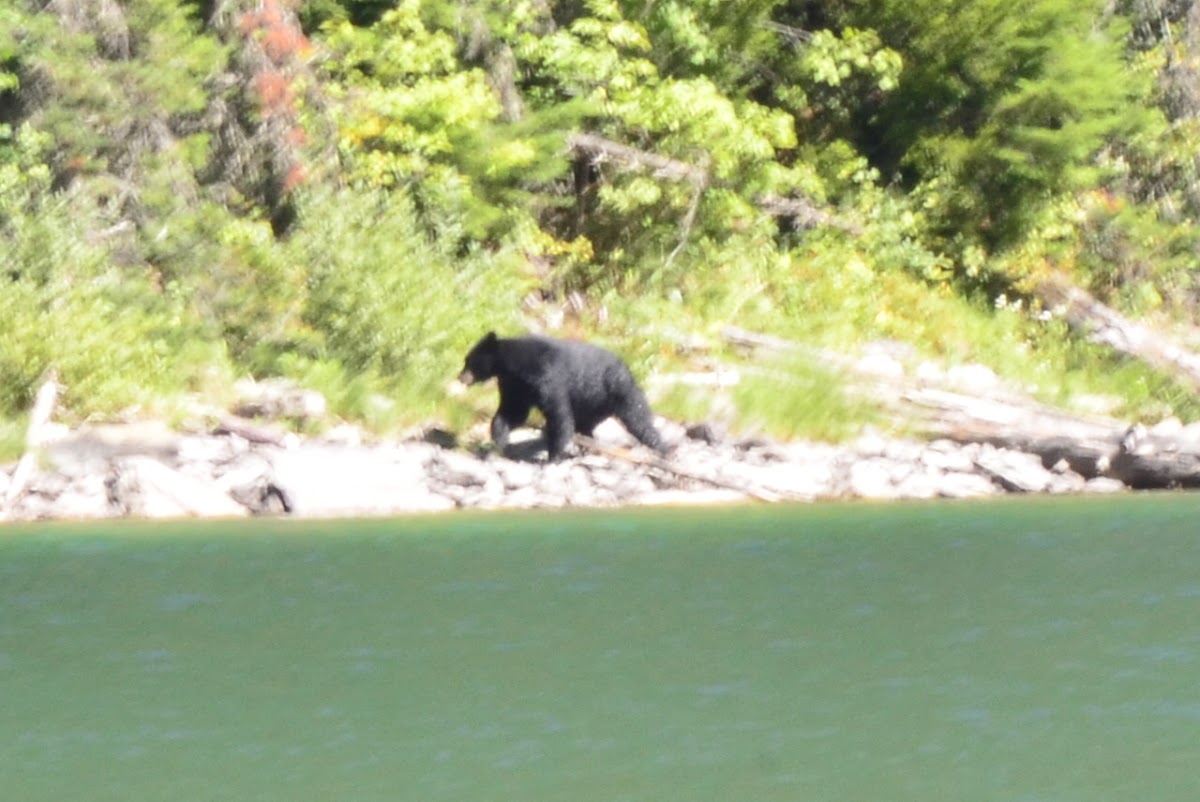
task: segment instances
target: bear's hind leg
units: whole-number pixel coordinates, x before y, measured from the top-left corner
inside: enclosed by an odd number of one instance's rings
[[[667,450],[664,442],[653,422],[652,414],[648,403],[643,393],[639,390],[635,389],[628,394],[626,402],[616,415],[628,431],[639,441],[660,454],[665,454]]]

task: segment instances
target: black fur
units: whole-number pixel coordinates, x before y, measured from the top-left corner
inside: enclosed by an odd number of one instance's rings
[[[601,421],[614,416],[641,442],[661,453],[665,451],[662,439],[654,425],[648,402],[626,364],[613,353],[588,343],[537,336],[500,338],[490,331],[467,354],[460,380],[467,385],[497,377],[501,403],[491,423],[492,440],[502,451],[507,444],[510,431],[524,424],[532,408],[538,408],[546,419],[545,438],[551,460],[562,458],[576,431],[590,436]]]

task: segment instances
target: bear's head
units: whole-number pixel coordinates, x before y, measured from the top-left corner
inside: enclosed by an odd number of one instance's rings
[[[465,386],[490,379],[497,375],[498,347],[498,338],[494,332],[488,332],[470,351],[465,358],[463,369],[458,378]]]

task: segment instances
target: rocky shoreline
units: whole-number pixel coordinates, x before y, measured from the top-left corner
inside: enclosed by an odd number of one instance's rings
[[[158,423],[107,424],[62,431],[42,447],[37,467],[18,480],[18,464],[0,466],[0,511],[5,519],[19,521],[115,518],[215,518],[269,515],[308,517],[380,516],[468,509],[515,509],[858,499],[881,500],[984,497],[1010,493],[1107,493],[1126,489],[1122,482],[1106,477],[1086,479],[1063,463],[1047,468],[1036,454],[981,443],[887,438],[870,433],[842,445],[721,437],[707,424],[690,427],[658,420],[673,451],[664,459],[636,445],[616,423],[605,424],[567,460],[547,463],[536,431],[511,446],[506,456],[457,448],[445,433],[434,430],[409,440],[372,440],[354,427],[339,427],[320,437],[305,438],[229,416],[220,424],[205,432],[175,432]]]

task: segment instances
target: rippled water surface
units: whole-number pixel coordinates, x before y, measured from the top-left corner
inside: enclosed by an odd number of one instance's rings
[[[857,505],[452,516],[350,523],[102,524],[0,528],[0,783],[11,800],[508,800],[514,802],[769,800],[1171,800],[1200,799],[1200,495],[959,504]]]

